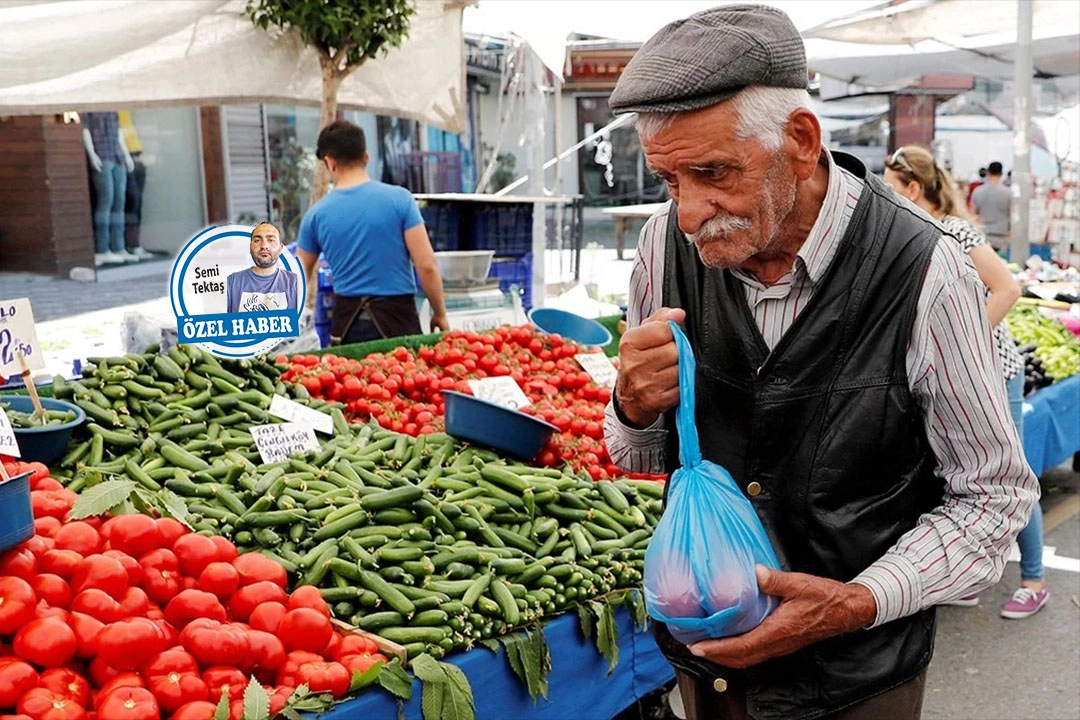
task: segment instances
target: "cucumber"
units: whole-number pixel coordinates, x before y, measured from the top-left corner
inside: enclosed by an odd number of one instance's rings
[[[360,503],[364,510],[372,513],[393,508],[404,508],[411,507],[413,503],[422,498],[425,490],[416,486],[409,485],[392,489],[381,493],[369,495],[362,498]]]
[[[374,593],[393,609],[405,616],[412,616],[415,611],[415,604],[401,592],[376,573],[368,570],[362,570],[361,574],[360,583],[366,589]]]

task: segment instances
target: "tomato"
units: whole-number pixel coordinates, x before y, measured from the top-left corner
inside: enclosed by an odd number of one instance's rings
[[[39,677],[35,669],[26,661],[10,658],[0,659],[0,709],[15,707],[20,697],[30,690],[38,685]]]
[[[85,708],[90,706],[91,692],[89,682],[83,676],[68,668],[53,668],[46,671],[40,675],[39,686],[55,693],[69,698]]]
[[[14,639],[13,647],[16,655],[41,667],[50,668],[66,665],[74,656],[77,645],[75,633],[67,623],[57,618],[39,618],[30,621],[19,630]]]
[[[310,608],[302,607],[289,611],[284,615],[277,629],[277,634],[281,639],[287,650],[304,650],[312,652],[318,652],[325,648],[333,634],[333,630],[328,616]]]
[[[212,702],[218,702],[223,693],[228,695],[231,701],[242,699],[248,680],[240,670],[234,667],[223,666],[209,667],[202,675],[208,691],[208,699]]]
[[[281,640],[276,635],[266,632],[252,629],[248,634],[250,661],[249,665],[255,670],[277,671],[286,663],[286,650]]]
[[[34,720],[84,720],[87,716],[85,709],[72,699],[42,687],[28,691],[19,701],[16,709]]]
[[[282,587],[272,581],[259,581],[240,589],[229,598],[229,610],[233,620],[247,621],[256,607],[265,602],[278,602],[284,605],[287,601],[286,593]]]
[[[295,688],[286,686],[278,686],[273,688],[270,694],[270,705],[269,710],[271,717],[277,715],[285,706],[295,691]]]
[[[140,514],[129,514],[112,517],[102,526],[102,534],[107,537],[111,548],[135,557],[140,557],[149,552],[162,546],[162,535],[157,522],[148,516]]]
[[[348,691],[351,680],[351,674],[342,664],[335,662],[311,662],[300,666],[296,671],[296,678],[302,684],[307,684],[312,693],[329,692],[336,698],[344,696]]]
[[[38,571],[38,559],[32,551],[23,545],[19,545],[0,555],[0,576],[12,576],[21,578],[28,581],[32,580]]]
[[[97,530],[87,523],[80,521],[74,521],[65,524],[58,530],[54,538],[56,542],[56,547],[60,549],[68,549],[77,552],[85,557],[95,554],[101,549],[102,539]]]
[[[53,574],[42,574],[34,577],[31,585],[37,598],[45,602],[52,607],[67,608],[71,601],[72,597],[71,589],[63,579]]]
[[[135,670],[164,649],[167,639],[160,629],[153,621],[146,618],[137,617],[106,625],[97,635],[96,646],[98,657],[110,666],[118,670]]]
[[[43,600],[38,602],[35,612],[35,618],[56,618],[68,623],[69,612],[62,608],[55,608],[51,607]]]
[[[128,575],[122,563],[114,558],[97,554],[88,556],[76,567],[75,572],[71,580],[71,588],[76,595],[85,590],[93,588],[99,589],[116,599],[122,598],[128,586]]]
[[[178,558],[172,551],[164,549],[156,549],[140,557],[139,562],[143,569],[144,577],[142,586],[151,600],[161,605],[166,605],[180,590],[180,570]],[[182,541],[188,536],[184,536],[178,542]]]
[[[206,701],[209,696],[209,689],[207,683],[195,672],[173,672],[149,678],[149,689],[162,709],[167,714],[172,713],[184,706],[193,702]]]
[[[120,687],[109,692],[98,708],[98,717],[102,719],[115,720],[160,720],[161,716],[160,708],[152,693],[148,689],[137,687]]]
[[[40,537],[52,540],[62,526],[62,523],[57,518],[47,516],[34,519],[35,534]]]
[[[236,546],[226,538],[214,535],[210,538],[217,548],[218,552],[216,560],[222,562],[232,562],[238,556],[238,552]]]
[[[297,679],[296,675],[297,671],[301,665],[318,662],[323,662],[324,658],[318,654],[305,651],[294,651],[287,654],[286,661],[278,673],[278,684],[292,687],[296,687],[300,684]]]
[[[160,538],[160,547],[165,547],[172,548],[177,540],[182,536],[191,532],[188,528],[178,521],[172,518],[159,518],[155,521]]]
[[[286,607],[282,604],[277,602],[266,602],[258,605],[251,614],[249,621],[250,626],[255,629],[275,634],[281,619],[287,611]]]
[[[95,705],[99,704],[108,688],[115,686],[127,686],[144,687],[143,679],[137,673],[123,672],[109,666],[98,657],[94,657],[88,665],[88,673],[93,687],[101,688],[95,698]]]
[[[179,537],[174,544],[172,551],[179,563],[179,569],[185,576],[197,577],[207,565],[218,560],[219,551],[215,543],[208,537],[192,533]]]
[[[80,554],[70,550],[52,549],[45,552],[40,558],[38,565],[38,571],[57,575],[69,581],[73,578],[77,569],[84,559]]]
[[[313,609],[330,618],[332,615],[329,607],[323,598],[319,589],[313,586],[308,585],[296,588],[289,597],[287,607],[291,610],[302,608],[308,608]]]
[[[118,601],[100,589],[92,588],[75,595],[69,607],[72,612],[80,612],[95,618],[104,623],[110,623],[120,621],[124,616],[124,612]]]
[[[198,577],[198,588],[205,592],[211,593],[221,600],[225,600],[238,589],[240,581],[239,573],[231,563],[217,561],[209,564],[204,568]]]
[[[189,622],[197,618],[207,618],[221,622],[225,622],[227,618],[225,609],[215,595],[199,590],[192,589],[182,591],[169,601],[164,611],[166,620],[180,630]]]
[[[382,662],[385,664],[387,661],[386,657],[377,653],[369,655],[346,655],[342,656],[337,660],[351,673],[364,673],[373,665],[377,662]]]
[[[171,720],[206,720],[214,717],[216,710],[216,705],[207,701],[197,701],[188,703],[177,709],[175,713],[171,716]]]
[[[89,658],[96,654],[96,639],[99,632],[104,627],[104,623],[92,616],[79,612],[70,612],[69,617],[69,624],[75,633],[77,642],[76,651],[76,656],[82,658]]]
[[[119,602],[124,615],[128,617],[137,617],[144,616],[149,609],[150,601],[145,591],[138,587],[128,587],[124,595]]]
[[[259,553],[246,553],[235,558],[232,563],[239,575],[240,588],[260,582],[266,581],[273,582],[284,590],[287,586],[288,577],[284,567],[267,557]]]
[[[378,652],[378,648],[374,641],[365,636],[352,634],[341,637],[341,641],[335,649],[335,654],[330,656],[335,660],[339,660],[342,656],[355,655],[373,654]]]
[[[37,598],[33,589],[29,583],[21,577],[9,576],[0,577],[0,635],[8,635],[14,633],[34,618],[37,602]]]
[[[234,624],[223,624],[217,621],[206,619],[198,619],[189,623],[180,634],[180,644],[204,666],[235,666],[242,663],[249,649],[249,642],[247,632],[244,627]]]
[[[69,512],[77,497],[75,493],[67,489],[57,490],[31,491],[33,517],[38,518],[48,516],[63,521]]]

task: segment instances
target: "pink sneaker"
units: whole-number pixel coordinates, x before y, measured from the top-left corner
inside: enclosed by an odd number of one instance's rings
[[[1002,618],[1015,619],[1023,619],[1035,614],[1047,603],[1049,595],[1048,591],[1045,587],[1039,591],[1026,587],[1020,587],[1013,595],[1010,601],[1006,603],[1001,612]]]
[[[962,607],[976,607],[979,603],[979,596],[976,594],[958,598],[941,603],[943,605]]]

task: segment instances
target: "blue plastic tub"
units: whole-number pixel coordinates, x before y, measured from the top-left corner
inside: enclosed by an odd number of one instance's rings
[[[457,438],[512,454],[526,460],[531,460],[536,456],[557,428],[547,422],[470,395],[447,390],[442,392],[445,402],[445,420],[447,433]]]
[[[37,461],[48,464],[61,457],[65,454],[74,429],[84,422],[86,418],[84,411],[74,404],[52,398],[40,397],[41,403],[46,410],[75,411],[77,417],[74,421],[61,425],[54,425],[24,429],[13,428],[21,453],[21,460],[25,462]],[[23,395],[5,395],[0,398],[0,402],[6,403],[14,410],[21,412],[33,412],[34,408],[31,397]]]
[[[612,339],[612,335],[605,327],[595,320],[585,318],[573,313],[552,308],[537,308],[530,311],[528,316],[533,325],[547,333],[560,335],[584,345],[602,347],[608,345]]]
[[[0,480],[0,553],[32,537],[34,533],[34,523],[29,482],[29,477],[33,472],[29,471],[13,477],[7,481]]]

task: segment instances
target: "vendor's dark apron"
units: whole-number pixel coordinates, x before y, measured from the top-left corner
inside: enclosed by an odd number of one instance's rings
[[[421,328],[414,295],[348,297],[334,293],[334,308],[331,324],[331,345],[339,345],[357,320],[362,314],[368,316],[382,337],[386,338],[420,334]]]

